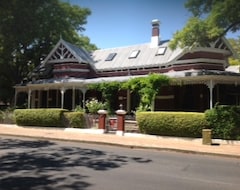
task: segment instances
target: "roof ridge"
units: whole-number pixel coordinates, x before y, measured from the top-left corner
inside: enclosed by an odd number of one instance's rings
[[[141,46],[150,45],[150,43],[149,42],[138,44],[136,44],[123,46],[108,48],[98,49],[93,52],[98,51],[105,51],[106,50],[107,51],[119,49],[123,49],[128,48]],[[159,42],[159,46],[160,46],[165,43],[169,42],[171,40],[162,40]]]

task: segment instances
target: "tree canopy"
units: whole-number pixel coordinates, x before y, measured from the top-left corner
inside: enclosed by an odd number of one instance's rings
[[[87,17],[92,13],[88,8],[84,8],[67,3],[60,0],[1,0],[0,3],[0,82],[0,101],[9,102],[13,95],[13,90],[12,86],[21,82],[25,78],[27,77],[29,72],[44,59],[53,47],[61,37],[66,40],[79,46],[83,47],[88,50],[94,50],[98,48],[95,45],[90,43],[90,38],[78,34],[85,30],[83,26],[87,23]]]
[[[192,13],[192,17],[188,21],[185,26],[181,31],[177,31],[174,35],[173,39],[170,43],[170,47],[173,49],[177,48],[178,46],[183,48],[184,47],[205,46],[208,42],[214,41],[218,38],[223,36],[229,32],[237,32],[240,28],[240,1],[238,0],[189,0],[185,3],[185,7]]]
[[[230,43],[232,47],[235,51],[238,57],[236,58],[230,57],[229,60],[229,64],[232,65],[236,65],[240,66],[240,37],[239,35],[238,39],[235,39],[231,38],[227,40],[230,42]]]

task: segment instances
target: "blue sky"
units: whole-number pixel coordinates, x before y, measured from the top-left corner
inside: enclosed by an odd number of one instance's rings
[[[151,37],[151,21],[154,19],[159,19],[161,23],[160,26],[160,36],[162,40],[171,39],[176,31],[182,29],[191,15],[184,6],[185,0],[66,0],[73,4],[78,5],[81,7],[85,7],[90,9],[92,13],[87,19],[87,24],[83,26],[86,30],[82,34],[89,37],[92,43],[97,45],[98,48],[110,48],[151,42],[150,41]],[[239,33],[234,35],[230,34],[226,37],[234,37],[239,36]]]

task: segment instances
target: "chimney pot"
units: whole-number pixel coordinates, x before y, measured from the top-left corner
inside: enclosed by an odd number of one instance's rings
[[[152,23],[152,32],[151,43],[151,47],[158,47],[160,39],[159,38],[159,27],[160,21],[157,19],[153,19],[151,23]]]

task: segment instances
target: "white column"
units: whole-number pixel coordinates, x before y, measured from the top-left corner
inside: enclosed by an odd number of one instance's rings
[[[82,99],[83,104],[83,108],[85,111],[85,97],[87,90],[86,88],[81,88],[80,90],[82,91],[83,95],[83,101]]]
[[[65,88],[61,88],[61,107],[63,110],[64,106],[64,98]]]
[[[215,82],[212,80],[211,80],[206,83],[206,84],[209,89],[210,93],[210,101],[209,99],[210,103],[209,101],[210,109],[214,108],[213,107],[213,89],[215,85]]]
[[[28,109],[32,108],[31,107],[31,92],[32,92],[30,88],[28,91]]]

